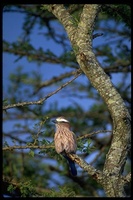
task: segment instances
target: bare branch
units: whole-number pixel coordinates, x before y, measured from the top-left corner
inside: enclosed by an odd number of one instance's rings
[[[39,105],[44,104],[42,103],[53,95],[55,94],[65,87],[73,81],[79,76],[82,74],[81,70],[76,70],[75,73],[75,77],[73,78],[72,79],[61,86],[56,90],[55,91],[50,93],[43,98],[37,101],[24,102],[16,103],[18,104],[13,104],[5,106],[3,106],[3,110],[6,110],[12,108],[31,105]]]
[[[79,139],[89,138],[94,135],[99,133],[104,132],[104,133],[107,132],[113,132],[110,130],[97,130],[99,131],[95,131],[89,134],[86,134],[82,136],[77,137],[79,141]]]
[[[87,173],[93,177],[93,178],[97,180],[97,182],[101,183],[102,179],[102,172],[101,171],[96,169],[92,166],[90,165],[85,161],[77,155],[75,154],[69,154],[71,153],[67,154],[71,159],[72,160],[76,162],[80,167],[84,169],[84,171],[89,172]]]
[[[62,74],[61,75],[57,77],[53,77],[51,80],[45,81],[45,82],[40,84],[37,89],[33,94],[34,95],[41,89],[44,87],[48,86],[58,81],[60,81],[65,78],[67,78],[73,75],[75,75],[75,70],[70,72]]]
[[[19,146],[17,145],[8,147],[4,147],[3,150],[3,151],[7,151],[7,150],[11,151],[15,149],[43,149],[54,148],[54,145],[41,145],[43,146],[36,145],[32,144],[34,145]]]
[[[124,177],[123,178],[123,179],[126,183],[131,181],[131,173],[129,173]]]
[[[93,39],[96,39],[94,38],[99,37],[103,35],[103,33],[97,33],[93,35]]]
[[[40,146],[32,144],[33,145],[20,146],[16,145],[8,147],[4,147],[3,150],[4,151],[10,150],[11,151],[15,149],[32,149],[30,148],[35,149],[43,149],[50,148],[54,148],[54,145],[46,145]],[[97,134],[101,132],[113,132],[109,130],[100,130],[98,131],[93,132],[89,134],[88,134],[78,137],[77,136],[77,140],[84,139],[85,138],[89,138],[95,134]]]

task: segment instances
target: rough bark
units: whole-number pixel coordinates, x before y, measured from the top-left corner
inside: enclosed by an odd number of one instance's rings
[[[100,181],[108,197],[125,197],[124,190],[124,184],[127,182],[122,180],[125,178],[121,175],[125,164],[130,143],[130,116],[128,111],[121,96],[117,91],[113,85],[108,75],[104,71],[98,62],[92,49],[92,37],[93,29],[97,15],[100,9],[100,5],[94,4],[85,4],[78,23],[76,27],[73,22],[72,17],[62,4],[54,4],[50,5],[46,5],[46,8],[56,16],[62,24],[66,30],[71,43],[75,53],[79,65],[82,70],[86,75],[94,87],[99,93],[107,105],[112,118],[113,128],[113,137],[109,151],[106,158],[102,174],[102,179],[100,176]]]

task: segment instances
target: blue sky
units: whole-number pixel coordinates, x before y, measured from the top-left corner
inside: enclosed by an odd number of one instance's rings
[[[15,61],[18,57],[12,54],[6,53],[4,51],[3,56],[3,88],[4,86],[3,92],[3,96],[5,99],[5,95],[7,91],[6,89],[8,86],[10,82],[9,81],[9,75],[19,66],[23,66],[23,71],[28,72],[29,72],[34,69],[38,71],[39,68],[41,74],[43,75],[43,80],[45,81],[50,79],[51,77],[56,76],[65,72],[71,71],[70,68],[64,67],[66,68],[63,68],[58,64],[53,65],[48,63],[43,64],[38,68],[37,64],[33,62],[28,62],[26,58],[23,58],[16,62]],[[14,42],[17,40],[21,40],[22,30],[22,25],[24,18],[24,14],[7,12],[3,14],[3,39],[10,42]],[[43,30],[39,30],[39,27],[36,25],[32,32],[31,37],[31,44],[37,48],[41,47],[45,50],[50,49],[57,55],[61,55],[62,51],[61,47],[56,44],[51,40],[49,40],[43,36],[42,32],[46,32],[46,31],[45,27]],[[53,96],[48,99],[48,104],[53,103],[56,99],[59,103],[59,107],[66,107],[67,105],[71,105],[74,100],[75,102],[75,97],[67,97],[63,99],[64,100],[59,102],[59,96],[64,94],[62,90],[60,92]],[[101,45],[109,41],[106,38],[102,37],[97,37],[93,42],[93,46]],[[121,80],[121,73],[112,75],[112,82],[117,86]],[[89,107],[93,104],[93,100],[85,98],[86,99],[82,99],[82,104],[84,108],[84,109]],[[50,92],[54,91],[56,87],[52,86],[44,89],[44,94],[46,95]],[[80,81],[85,83],[89,82],[88,81],[87,77],[80,76],[80,77],[76,79],[76,81]],[[62,31],[63,29],[59,24],[55,23],[53,23],[53,27]],[[7,130],[11,128],[9,125],[13,123],[8,121],[8,126],[3,127]],[[80,99],[76,99],[77,103],[81,103]],[[109,26],[113,26],[114,25],[110,22]],[[99,59],[98,57],[99,62],[103,62]],[[130,74],[129,76],[129,82],[130,80]]]
[[[19,37],[22,33],[22,29],[21,31],[23,18],[24,17],[22,14],[14,13],[4,13],[3,18],[3,39],[4,39],[10,42],[13,42],[20,39]],[[37,64],[32,62],[30,64],[25,57],[16,62],[13,62],[16,60],[17,56],[12,55],[14,54],[3,53],[3,82],[4,92],[6,92],[7,85],[9,85],[9,75],[12,71],[16,69],[16,67],[20,65],[24,66],[23,71],[27,71],[34,70],[32,69],[38,70],[38,68]],[[31,39],[33,45],[38,48],[40,47],[44,48],[44,50],[51,48],[55,54],[59,56],[62,51],[62,49],[56,45],[56,47],[54,42],[43,37],[40,33],[44,32],[42,31],[44,30],[39,31],[37,25],[32,34]],[[41,74],[43,74],[44,80],[48,80],[53,76],[57,76],[65,72],[72,71],[68,68],[62,68],[59,64],[54,66],[52,64],[46,63],[47,64],[42,64],[39,68]],[[58,100],[58,94],[55,95],[49,98],[49,103],[54,101],[55,99]],[[85,81],[85,82],[89,80],[85,76],[83,80],[83,76],[76,79],[78,80]],[[50,92],[54,91],[53,86],[49,88],[48,89],[49,93]],[[71,99],[65,102],[66,106],[71,103]],[[64,106],[64,102],[60,102],[60,106]],[[88,101],[84,100],[86,104],[88,104]],[[46,89],[45,89],[46,92],[48,90]],[[59,94],[61,93],[60,91]]]

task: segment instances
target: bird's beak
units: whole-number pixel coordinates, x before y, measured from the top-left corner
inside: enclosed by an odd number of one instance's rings
[[[56,120],[56,119],[50,120],[54,123],[58,122]]]

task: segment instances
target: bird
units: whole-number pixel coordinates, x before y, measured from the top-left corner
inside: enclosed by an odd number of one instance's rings
[[[55,136],[54,134],[54,139],[55,149],[57,153],[62,155],[67,159],[70,169],[72,176],[76,176],[77,174],[77,169],[76,169],[74,161],[71,160],[67,155],[67,153],[71,153],[74,154],[76,153],[77,145],[76,135],[70,130],[70,123],[65,117],[61,116],[62,117],[58,117],[51,122],[55,123],[56,129]]]

